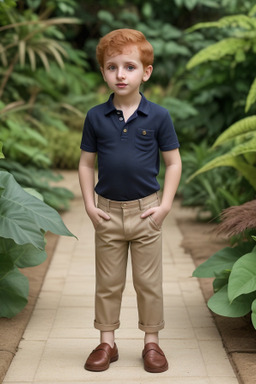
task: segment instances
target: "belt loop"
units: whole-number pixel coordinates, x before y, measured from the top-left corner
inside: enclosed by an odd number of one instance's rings
[[[139,205],[141,212],[143,209],[143,199],[138,199]]]
[[[108,199],[106,199],[106,208],[107,212],[110,212],[110,200]]]

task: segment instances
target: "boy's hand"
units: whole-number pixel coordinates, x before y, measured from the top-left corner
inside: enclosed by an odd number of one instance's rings
[[[161,227],[163,222],[169,211],[167,211],[160,206],[156,206],[158,207],[154,207],[150,208],[144,212],[141,216],[142,219],[144,219],[149,216],[152,216],[152,218],[156,223],[159,227]]]
[[[87,213],[91,220],[94,227],[95,229],[101,220],[102,219],[106,220],[110,220],[110,216],[105,213],[104,211],[99,208],[95,207],[89,209],[87,209]]]

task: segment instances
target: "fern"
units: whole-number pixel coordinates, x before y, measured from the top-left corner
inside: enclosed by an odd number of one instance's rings
[[[256,170],[254,166],[246,163],[243,159],[242,157],[237,157],[232,155],[228,153],[228,154],[223,155],[216,158],[206,164],[187,179],[187,183],[188,183],[197,176],[203,173],[211,170],[218,167],[229,166],[227,167],[232,167],[238,170],[252,186],[256,192],[256,178],[255,176]]]
[[[235,138],[239,136],[246,135],[244,134],[253,132],[256,136],[256,117],[255,115],[253,116],[247,117],[235,123],[225,130],[218,138],[215,142],[213,146],[213,148],[214,148]],[[256,152],[256,147],[255,150]]]
[[[251,9],[249,13],[249,16],[254,17],[256,16],[256,5],[254,5]]]
[[[248,112],[250,108],[256,101],[256,77],[253,82],[249,91],[249,93],[247,97],[246,102],[245,112]]]
[[[198,65],[208,61],[214,61],[219,60],[225,56],[230,55],[235,55],[238,50],[245,50],[250,47],[250,43],[242,39],[232,38],[227,38],[205,48],[200,51],[190,59],[187,65],[187,69],[190,69]]]
[[[199,23],[192,27],[186,30],[189,32],[189,33],[196,30],[204,28],[211,28],[215,27],[217,28],[234,27],[238,27],[246,30],[250,30],[254,28],[255,28],[255,23],[252,17],[241,14],[237,15],[233,15],[224,17],[217,21],[211,22],[205,22]]]
[[[233,147],[230,151],[223,155],[217,157],[210,161],[198,170],[188,178],[187,182],[189,182],[194,178],[199,175],[203,173],[218,167],[228,166],[237,169],[243,176],[252,186],[256,190],[256,169],[253,165],[255,160],[256,148],[256,116],[252,116],[241,120],[231,126],[218,138],[214,144],[213,148],[219,145],[221,145],[235,138],[244,138],[246,133],[254,133],[250,140],[244,143],[239,144]],[[254,160],[250,163],[250,157]]]

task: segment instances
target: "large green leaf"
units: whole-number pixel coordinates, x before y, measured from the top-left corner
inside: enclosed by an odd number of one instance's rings
[[[0,171],[0,189],[3,188],[3,190],[0,199],[0,236],[6,238],[11,238],[18,244],[25,244],[30,243],[40,249],[44,249],[44,234],[46,231],[50,231],[56,234],[70,236],[74,236],[66,227],[57,211],[45,204],[45,203],[25,192],[15,180],[13,176],[7,172]]]
[[[256,291],[256,252],[252,252],[247,254],[246,254],[239,259],[234,265],[229,278],[228,291],[228,297],[231,302],[239,296],[245,294],[250,293]]]
[[[209,22],[202,22],[195,25],[191,27],[187,30],[187,32],[191,32],[202,28],[211,28],[215,27],[219,28],[232,27],[239,27],[248,30],[252,29],[253,25],[253,19],[247,16],[242,14],[240,14],[236,15],[226,16],[217,21]]]
[[[244,50],[251,43],[246,43],[244,39],[239,39],[231,37],[222,40],[203,49],[191,58],[187,65],[187,69],[191,69],[196,66],[200,64],[204,63],[208,61],[215,61],[219,60],[225,56],[232,55],[236,54],[239,49]]]
[[[248,112],[250,108],[256,101],[256,77],[253,82],[249,91],[249,93],[247,97],[246,103],[245,112]]]
[[[11,258],[4,252],[2,253],[0,250],[0,282],[3,277],[4,277],[13,269],[14,265],[14,264]]]
[[[3,263],[7,261],[4,260],[8,259],[10,262],[12,268],[15,264],[19,268],[23,268],[36,266],[40,264],[46,260],[47,256],[46,252],[36,248],[32,244],[18,245],[11,239],[0,238],[0,269],[2,272]]]
[[[256,116],[254,115],[255,116],[250,116],[245,118],[238,121],[233,124],[228,128],[218,137],[213,146],[213,148],[214,148],[236,138],[236,137],[244,135],[247,133],[254,133],[255,135],[256,129]]]
[[[226,285],[218,291],[209,299],[208,303],[208,307],[215,313],[222,316],[231,317],[240,317],[245,315],[250,312],[251,308],[251,304],[256,297],[256,293],[245,295],[240,296],[231,303],[228,298],[227,285]]]
[[[244,161],[242,157],[238,156],[233,156],[232,154],[228,153],[228,154],[216,157],[216,158],[210,161],[194,173],[187,179],[187,183],[200,174],[216,168],[219,167],[227,166],[232,167],[238,170],[247,180],[252,186],[256,191],[256,178],[255,176],[256,172],[256,168],[252,165],[248,164]],[[249,151],[252,152],[253,154],[253,151]]]
[[[203,263],[197,267],[193,273],[193,276],[201,278],[218,277],[224,271],[231,270],[235,262],[249,250],[251,250],[251,246],[246,244],[239,245],[233,248],[229,247],[226,247],[218,251],[214,254],[207,260]]]
[[[252,312],[251,317],[252,323],[255,329],[256,329],[256,299],[255,299],[252,304],[251,308]]]
[[[20,312],[24,308],[27,303],[27,299],[29,291],[29,283],[27,278],[19,271],[17,267],[15,267],[2,278],[0,280],[0,317],[5,317],[10,318],[14,316]]]
[[[2,151],[3,144],[0,140],[0,159],[3,159],[4,157],[4,155]]]

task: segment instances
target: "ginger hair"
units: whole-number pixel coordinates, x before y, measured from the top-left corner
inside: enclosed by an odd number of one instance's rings
[[[124,50],[127,46],[135,45],[138,49],[140,54],[140,58],[144,68],[148,66],[153,64],[154,58],[154,54],[152,45],[148,42],[146,38],[142,32],[132,29],[118,29],[109,33],[100,39],[96,49],[96,57],[99,64],[102,69],[104,66],[104,60],[105,54],[112,56],[122,54]]]

